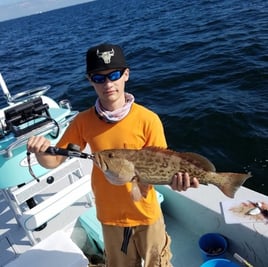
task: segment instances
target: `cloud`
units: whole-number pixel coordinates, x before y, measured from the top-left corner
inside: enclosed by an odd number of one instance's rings
[[[21,0],[1,0],[0,2],[0,6],[3,6],[15,4],[19,2],[21,2]]]

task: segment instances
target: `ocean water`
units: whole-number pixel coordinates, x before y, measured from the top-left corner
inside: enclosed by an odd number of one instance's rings
[[[135,95],[136,102],[143,104],[158,113],[163,122],[169,147],[178,151],[190,151],[199,153],[209,158],[215,165],[218,171],[251,172],[253,177],[246,182],[245,186],[268,195],[268,14],[268,1],[234,0],[169,0],[165,1],[155,0],[100,0],[84,4],[8,21],[0,22],[0,71],[4,77],[12,95],[19,92],[47,84],[51,85],[48,95],[58,100],[69,98],[74,109],[83,110],[94,104],[95,94],[85,77],[85,52],[90,46],[105,42],[118,43],[124,48],[131,71],[131,76],[126,89]],[[5,99],[0,96],[0,105],[4,107]]]

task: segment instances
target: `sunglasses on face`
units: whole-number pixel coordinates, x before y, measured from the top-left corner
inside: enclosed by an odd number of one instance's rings
[[[105,83],[105,82],[107,78],[111,81],[115,81],[121,78],[125,70],[116,70],[106,74],[94,74],[90,76],[91,81],[95,83],[100,84]]]

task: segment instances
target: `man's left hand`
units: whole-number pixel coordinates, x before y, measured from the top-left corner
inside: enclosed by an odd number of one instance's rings
[[[195,188],[199,187],[199,182],[197,178],[196,177],[190,178],[189,174],[188,173],[184,173],[178,172],[173,177],[171,185],[170,185],[173,190],[181,191],[185,191],[189,188]]]

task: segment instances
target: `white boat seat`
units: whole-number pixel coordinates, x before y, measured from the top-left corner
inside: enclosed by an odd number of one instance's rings
[[[21,215],[19,221],[26,231],[32,231],[43,224],[51,219],[61,212],[62,210],[66,208],[79,199],[91,191],[91,182],[90,175],[86,175],[66,187],[57,193],[42,202],[33,208],[28,210]]]
[[[62,231],[57,231],[27,251],[22,254],[17,258],[4,267],[60,267],[62,266],[67,267],[87,267],[89,263],[88,259],[85,256],[79,248],[71,239],[67,234]]]

